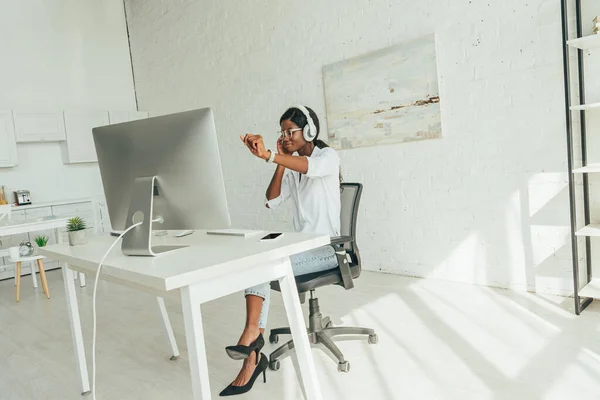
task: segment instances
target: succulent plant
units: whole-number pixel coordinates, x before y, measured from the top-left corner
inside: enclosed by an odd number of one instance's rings
[[[46,246],[47,242],[48,242],[49,238],[48,236],[36,236],[34,239],[34,240],[38,246],[38,247],[42,247]]]
[[[73,217],[68,220],[67,227],[67,231],[69,232],[73,232],[83,230],[87,228],[87,226],[84,220],[80,217]]]

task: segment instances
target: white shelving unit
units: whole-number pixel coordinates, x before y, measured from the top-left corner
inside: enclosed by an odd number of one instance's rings
[[[11,206],[11,218],[21,220],[34,220],[41,217],[54,216],[58,218],[80,216],[86,221],[89,229],[95,232],[104,232],[110,226],[106,220],[107,214],[103,201],[96,199],[74,199],[70,200],[58,201],[44,203],[39,203],[23,206]],[[5,279],[12,279],[14,272],[14,268],[4,253],[8,247],[17,245],[23,241],[28,241],[33,243],[33,239],[37,234],[49,236],[49,245],[56,243],[55,231],[51,231],[44,231],[27,234],[2,237],[0,241],[0,280]],[[46,271],[58,268],[58,264],[53,261],[49,260],[45,264]],[[60,230],[64,243],[68,243],[68,238],[66,230]]]
[[[600,224],[590,224],[578,230],[576,233],[577,236],[590,237],[600,237]]]
[[[92,133],[93,127],[133,121],[148,118],[149,113],[145,111],[129,111],[125,110],[117,111],[100,110],[96,111],[28,111],[0,110],[0,168],[11,168],[18,165],[18,155],[17,146],[22,144],[48,142],[57,142],[61,143],[64,164],[89,163],[97,162]]]
[[[597,279],[592,279],[589,283],[580,290],[579,294],[583,297],[598,299],[600,298],[600,279],[596,278]]]
[[[587,104],[572,106],[570,107],[571,111],[585,111],[600,108],[600,103],[590,103],[592,104]]]
[[[52,142],[65,140],[65,130],[63,114],[59,111],[51,112],[21,112],[13,111],[14,123],[17,140],[18,143],[37,142]]]
[[[594,90],[585,89],[590,73],[595,79],[598,75],[598,64],[593,64],[594,56],[600,53],[600,34],[588,34],[592,27],[592,21],[589,15],[583,15],[583,4],[587,0],[561,0],[563,64],[564,72],[567,160],[569,176],[569,202],[573,280],[574,313],[578,315],[595,299],[600,299],[600,279],[594,275],[599,276],[600,272],[597,268],[598,260],[593,259],[592,248],[592,238],[600,237],[600,224],[592,222],[592,206],[589,174],[600,173],[599,156],[591,157],[594,162],[589,162],[587,140],[590,135],[597,134],[597,126],[590,125],[591,118],[587,118],[588,112],[596,113],[600,108],[600,103],[597,98],[586,99],[587,95],[597,96]],[[574,15],[569,15],[570,10],[574,10]],[[569,38],[575,32],[576,38]],[[583,190],[579,191],[580,182]],[[581,161],[576,161],[579,156]],[[580,147],[576,151],[575,146]],[[580,257],[581,252],[585,255]],[[577,124],[577,129],[573,128]]]
[[[67,164],[97,162],[97,157],[92,132],[93,127],[109,125],[109,115],[108,111],[86,111],[84,112],[64,112],[64,116],[66,132],[66,140],[63,144],[63,161]]]
[[[568,45],[578,49],[584,50],[588,50],[596,47],[600,47],[600,34],[585,36],[580,38],[567,41]]]
[[[592,164],[588,164],[587,166],[575,169],[574,168],[572,172],[575,174],[588,173],[600,173],[600,163],[594,163]]]
[[[95,111],[75,112],[65,111],[64,116],[66,131],[66,140],[63,144],[62,148],[63,152],[63,162],[67,164],[86,163],[93,163],[97,162],[97,157],[93,138],[92,129],[96,127],[148,118],[148,112],[134,111]]]

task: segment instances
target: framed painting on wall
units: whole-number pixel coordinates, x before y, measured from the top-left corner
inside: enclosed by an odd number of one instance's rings
[[[435,38],[434,34],[423,37],[327,66],[323,67],[323,74],[326,106],[329,144],[338,149],[346,149],[441,138],[442,133]]]

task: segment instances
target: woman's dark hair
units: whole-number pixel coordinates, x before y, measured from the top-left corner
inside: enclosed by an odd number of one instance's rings
[[[280,124],[286,120],[290,120],[300,128],[304,129],[304,127],[309,123],[305,115],[299,108],[291,107],[281,116],[280,120]],[[305,106],[308,111],[310,116],[312,119],[317,130],[316,137],[312,140],[315,146],[321,149],[329,147],[326,143],[318,138],[320,131],[320,123],[318,118],[315,112],[309,107]],[[343,180],[340,167],[339,177],[340,183],[340,190],[343,191],[341,184],[343,183]]]
[[[300,128],[304,129],[304,127],[309,123],[304,113],[298,108],[292,107],[287,110],[280,118],[280,124],[285,120],[290,120]],[[312,119],[317,130],[317,133],[313,142],[316,147],[322,148],[329,147],[326,143],[318,138],[320,131],[320,125],[319,120],[315,112],[310,108],[306,107]]]

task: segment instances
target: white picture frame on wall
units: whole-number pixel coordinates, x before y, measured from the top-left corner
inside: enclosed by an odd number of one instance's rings
[[[14,125],[17,143],[40,142],[56,142],[66,140],[65,127],[63,115],[62,111],[29,112],[13,111]]]

